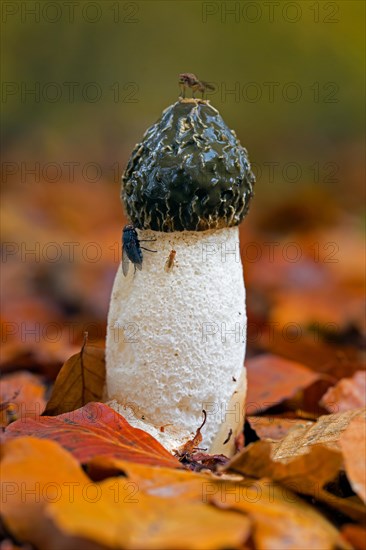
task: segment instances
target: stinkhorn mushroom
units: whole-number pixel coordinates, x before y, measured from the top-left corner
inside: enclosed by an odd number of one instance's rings
[[[107,397],[111,406],[127,417],[130,422],[157,437],[167,448],[176,449],[190,439],[202,421],[202,410],[207,412],[207,420],[202,430],[202,447],[213,453],[221,452],[229,456],[234,452],[235,438],[243,429],[246,377],[244,362],[246,342],[245,290],[240,255],[238,226],[246,214],[253,194],[254,177],[250,167],[247,151],[240,144],[234,132],[228,128],[217,110],[203,99],[181,99],[163,112],[162,116],[145,134],[142,141],[134,149],[122,179],[122,200],[131,225],[137,231],[134,246],[139,247],[139,240],[154,240],[149,245],[155,253],[138,251],[141,264],[125,276],[121,264],[116,275],[110,303],[106,347]]]

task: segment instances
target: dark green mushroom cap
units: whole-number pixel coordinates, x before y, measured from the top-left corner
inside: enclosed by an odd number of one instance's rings
[[[135,146],[122,179],[122,197],[128,216],[136,228],[167,232],[178,231],[201,231],[238,225],[246,215],[253,194],[254,176],[251,170],[246,149],[242,147],[233,131],[229,129],[218,112],[207,102],[200,100],[181,100],[166,109],[159,120],[147,130],[141,143]]]

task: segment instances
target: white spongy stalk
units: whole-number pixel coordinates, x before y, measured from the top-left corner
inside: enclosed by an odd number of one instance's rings
[[[200,446],[212,452],[222,452],[228,455],[232,454],[236,436],[243,428],[246,381],[244,362],[246,338],[245,292],[240,254],[238,227],[200,232],[169,232],[139,231],[139,240],[155,238],[154,242],[140,243],[155,252],[143,251],[142,271],[134,271],[134,265],[130,264],[128,276],[124,278],[120,265],[113,288],[108,321],[106,356],[107,366],[107,395],[113,406],[128,417],[129,422],[151,433],[170,449],[176,448],[190,438],[202,422],[204,409],[208,418],[202,430],[203,441]],[[177,251],[171,268],[167,269],[166,262],[172,250]]]

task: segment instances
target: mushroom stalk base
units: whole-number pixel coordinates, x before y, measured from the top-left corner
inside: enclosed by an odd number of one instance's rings
[[[234,454],[235,438],[243,429],[246,387],[246,372],[244,366],[246,339],[245,291],[240,253],[238,227],[200,232],[179,232],[167,233],[139,230],[139,239],[157,238],[155,242],[140,244],[158,252],[143,251],[142,271],[135,271],[131,263],[128,276],[124,277],[120,266],[117,273],[112,293],[108,322],[106,354],[107,370],[107,397],[112,407],[125,416],[130,423],[150,433],[171,450],[177,449],[193,436],[202,422],[204,409],[208,418],[201,432],[203,440],[199,446],[212,453]],[[172,249],[176,251],[175,261],[168,271],[166,263]]]

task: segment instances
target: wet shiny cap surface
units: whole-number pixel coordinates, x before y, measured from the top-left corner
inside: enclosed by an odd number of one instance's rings
[[[229,129],[216,109],[206,101],[189,99],[179,101],[167,108],[157,122],[147,130],[141,143],[137,144],[130,158],[125,172],[122,178],[122,199],[128,216],[136,228],[167,232],[180,231],[201,231],[238,225],[246,215],[253,194],[254,176],[251,170],[246,149],[242,147],[233,131]]]

